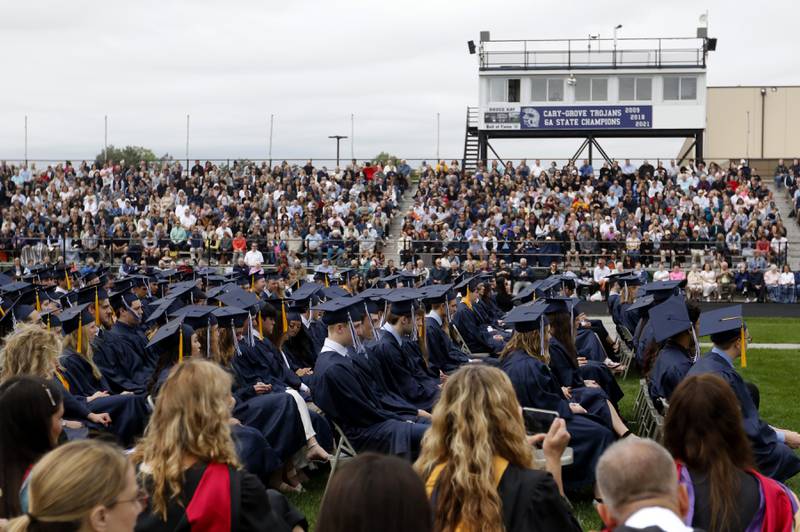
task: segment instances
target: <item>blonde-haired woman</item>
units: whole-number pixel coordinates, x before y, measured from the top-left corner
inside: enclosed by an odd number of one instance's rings
[[[138,531],[173,531],[181,527],[211,530],[288,530],[288,525],[272,511],[271,502],[263,485],[256,477],[240,469],[229,423],[232,399],[231,392],[232,379],[222,368],[210,361],[193,359],[174,366],[161,389],[148,427],[134,454],[134,462],[139,463],[150,501],[147,511],[141,515],[137,527]]]
[[[614,434],[595,417],[590,415],[580,404],[572,402],[567,398],[549,368],[549,352],[541,347],[549,345],[549,326],[541,313],[543,307],[518,307],[509,313],[504,321],[514,327],[514,333],[500,355],[500,368],[509,376],[519,402],[524,407],[556,411],[565,422],[574,452],[574,462],[564,469],[564,485],[569,490],[579,490],[591,486],[594,482],[595,467],[604,450],[615,441]]]
[[[49,331],[40,325],[26,324],[18,327],[13,333],[6,337],[5,344],[0,354],[0,358],[3,362],[3,372],[0,380],[4,381],[13,376],[31,375],[50,380],[62,392],[64,404],[64,418],[82,423],[90,423],[97,427],[110,425],[112,420],[107,412],[92,412],[86,402],[72,395],[69,390],[69,385],[58,365],[58,358],[62,350],[62,341],[58,334],[53,331]],[[76,424],[67,424],[67,428],[81,428]]]
[[[113,421],[110,428],[119,438],[123,446],[131,446],[136,438],[142,434],[147,423],[149,413],[145,395],[135,395],[128,392],[118,395],[110,395],[111,388],[93,360],[93,342],[98,330],[94,317],[88,308],[89,304],[84,304],[64,310],[61,315],[63,338],[63,349],[59,361],[62,383],[68,392],[80,401],[85,401],[87,407],[94,412],[107,412]]]
[[[533,469],[533,448],[526,436],[520,407],[508,377],[498,369],[483,365],[466,365],[449,377],[433,413],[432,424],[422,440],[422,452],[414,467],[425,483],[427,492],[434,505],[434,529],[443,532],[461,531],[473,532],[558,530],[562,531],[581,530],[563,501],[560,492],[560,458],[569,438],[562,420],[556,420],[544,440],[544,450],[552,476],[546,472]]]
[[[81,440],[64,445],[48,453],[32,469],[26,489],[28,505],[22,516],[10,521],[5,530],[9,532],[22,532],[48,530],[112,531],[132,532],[147,496],[139,490],[134,470],[127,458],[120,450],[108,444],[93,440]]]

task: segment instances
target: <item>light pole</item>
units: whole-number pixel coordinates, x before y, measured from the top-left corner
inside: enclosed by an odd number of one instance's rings
[[[328,138],[337,140],[336,141],[336,164],[337,168],[339,167],[340,155],[340,140],[349,138],[347,136],[339,135],[332,135],[328,137]]]
[[[622,28],[622,24],[619,24],[614,27],[613,34],[613,62],[614,66],[616,66],[617,54],[617,34],[618,30]]]

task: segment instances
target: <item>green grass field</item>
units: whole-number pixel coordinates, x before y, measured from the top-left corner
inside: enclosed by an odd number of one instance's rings
[[[800,320],[793,318],[747,318],[746,323],[754,343],[800,343]]]
[[[749,350],[748,355],[748,367],[740,371],[744,378],[757,384],[761,392],[761,412],[764,419],[774,426],[796,430],[800,430],[800,413],[793,399],[796,395],[796,387],[791,376],[800,374],[800,352],[792,350]],[[778,318],[748,320],[754,342],[768,342],[773,343],[800,342],[800,334],[795,332],[800,325],[800,320]],[[327,469],[315,474],[305,486],[307,491],[302,494],[289,496],[290,500],[305,513],[313,527],[327,479]],[[599,530],[602,525],[589,499],[573,501],[574,510],[585,530]],[[620,406],[622,414],[626,419],[631,417],[639,379],[632,371],[622,385],[625,395]],[[800,478],[794,478],[788,484],[796,493],[800,493]]]

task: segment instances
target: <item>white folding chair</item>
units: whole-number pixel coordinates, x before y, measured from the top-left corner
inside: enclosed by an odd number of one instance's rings
[[[468,346],[460,332],[454,324],[451,324],[451,327],[456,340],[460,344],[463,351],[471,358],[480,359],[488,357],[490,353],[473,353]]]
[[[330,460],[330,464],[331,468],[328,480],[326,484],[326,490],[332,479],[340,461],[345,461],[357,456],[357,452],[346,436],[341,428],[336,423],[331,420],[329,420],[338,438],[338,442],[334,453]]]

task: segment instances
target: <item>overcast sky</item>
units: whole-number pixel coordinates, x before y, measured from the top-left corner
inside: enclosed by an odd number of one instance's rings
[[[190,157],[266,157],[269,115],[275,114],[273,158],[333,157],[336,149],[328,134],[350,135],[350,115],[355,114],[355,156],[362,160],[384,150],[406,158],[436,156],[435,116],[441,114],[441,157],[462,157],[466,105],[477,104],[477,56],[467,55],[466,40],[478,40],[479,30],[490,30],[493,38],[585,38],[589,32],[610,38],[614,24],[623,24],[620,37],[694,36],[699,14],[708,8],[711,35],[719,39],[718,50],[709,56],[709,85],[799,84],[796,27],[800,4],[797,0],[771,0],[767,2],[673,0],[669,2],[500,0],[306,1],[273,1],[138,0],[130,2],[81,0],[1,1],[0,6],[0,55],[4,81],[0,94],[0,158],[21,159],[24,152],[24,115],[29,119],[28,155],[32,159],[92,157],[103,148],[103,115],[109,116],[109,143],[145,145],[158,154],[185,155],[186,113],[191,115]],[[612,156],[674,156],[678,148],[674,142],[611,144]],[[505,156],[568,157],[580,142],[507,146]],[[342,155],[349,157],[351,145],[343,140]]]

